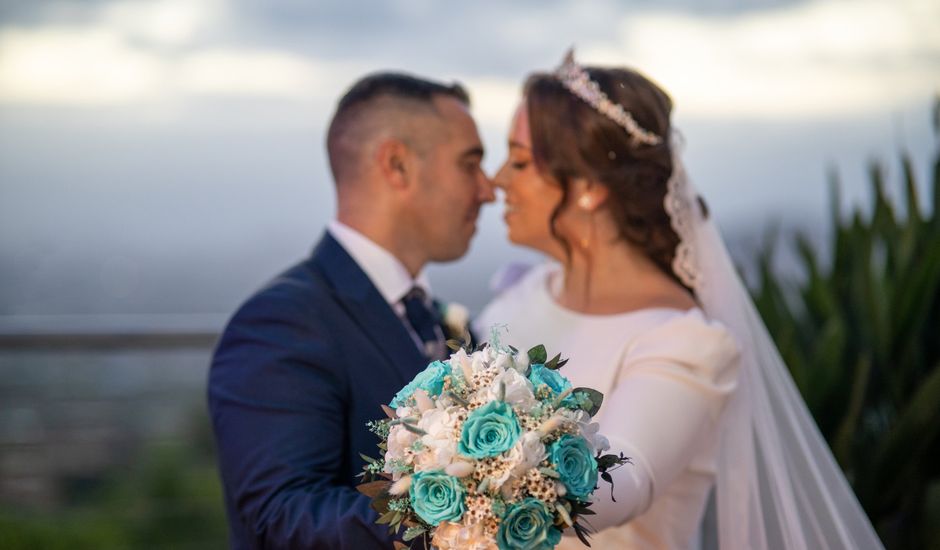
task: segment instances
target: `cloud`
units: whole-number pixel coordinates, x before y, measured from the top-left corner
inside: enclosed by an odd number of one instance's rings
[[[322,95],[321,83],[331,80],[329,67],[318,65],[303,57],[280,51],[270,51],[227,49],[220,48],[194,53],[183,58],[175,66],[175,84],[178,92],[187,95],[246,96],[285,99],[309,99]]]
[[[678,101],[681,112],[693,115],[779,117],[837,115],[872,110],[885,111],[913,101],[921,101],[938,90],[940,83],[940,4],[931,0],[823,0],[772,10],[719,17],[697,17],[673,13],[648,13],[629,17],[621,22],[621,37],[618,44],[591,44],[582,49],[582,57],[589,62],[620,64],[628,62],[664,85]]]
[[[512,112],[521,97],[521,84],[511,79],[492,77],[479,77],[462,80],[463,84],[467,87],[471,94],[473,115],[482,126],[500,128],[507,126]]]
[[[349,82],[378,63],[413,67],[436,73],[449,66],[472,89],[477,114],[485,124],[503,122],[518,99],[521,76],[519,66],[544,63],[545,52],[562,52],[571,41],[578,43],[583,62],[635,66],[659,82],[676,98],[678,114],[709,118],[739,117],[780,118],[852,115],[871,110],[883,112],[930,97],[940,84],[940,3],[933,0],[819,0],[739,13],[723,12],[705,15],[679,10],[625,9],[606,2],[592,12],[576,2],[558,2],[528,15],[523,8],[498,14],[488,39],[474,32],[454,35],[446,49],[427,17],[444,17],[423,0],[398,5],[396,42],[359,27],[352,20],[317,21],[317,29],[331,29],[304,43],[302,32],[291,26],[291,39],[274,39],[271,28],[254,35],[240,5],[213,0],[122,0],[101,4],[91,11],[91,22],[20,27],[0,27],[0,102],[78,105],[157,101],[181,103],[213,96],[282,100],[332,100]],[[538,33],[514,22],[524,16],[540,23]],[[291,2],[291,14],[317,11]],[[462,14],[478,23],[481,16],[469,12]],[[608,23],[602,26],[588,24],[591,17]]]
[[[213,28],[227,21],[229,15],[219,0],[162,0],[151,2],[125,0],[100,6],[94,23],[43,25],[31,28],[0,28],[0,101],[11,103],[51,104],[80,106],[92,104],[130,104],[147,101],[176,101],[211,96],[281,99],[308,99],[318,96],[324,88],[321,84],[337,77],[335,66],[285,50],[231,46],[201,45],[202,37],[212,34]]]
[[[182,46],[193,42],[198,35],[225,20],[227,13],[223,4],[218,0],[162,0],[147,2],[131,0],[122,0],[102,7],[99,25],[117,30],[125,36],[162,46]]]
[[[120,35],[106,28],[43,27],[35,30],[8,29],[0,33],[0,101],[30,103],[79,104],[111,103],[142,100],[151,97],[160,90],[162,78],[168,69],[166,62],[154,54],[129,47]]]

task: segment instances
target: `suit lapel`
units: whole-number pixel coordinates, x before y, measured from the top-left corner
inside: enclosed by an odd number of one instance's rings
[[[356,322],[363,334],[373,342],[388,362],[402,376],[402,384],[407,383],[427,361],[418,350],[402,322],[365,273],[339,243],[327,232],[316,247],[310,260],[311,267],[320,274],[334,290],[341,304]]]

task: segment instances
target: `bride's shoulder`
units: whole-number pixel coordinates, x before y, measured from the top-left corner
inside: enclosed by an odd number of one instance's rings
[[[735,368],[740,351],[739,344],[733,335],[722,323],[708,318],[702,310],[696,307],[685,311],[675,310],[660,318],[638,333],[629,346],[626,356],[628,362],[642,363],[648,360],[659,361],[663,360],[697,370],[711,371],[713,375]]]
[[[523,299],[528,299],[544,288],[550,274],[556,270],[557,266],[551,262],[544,262],[540,264],[511,263],[498,270],[491,279],[489,287],[494,297],[490,303],[494,304],[506,301],[514,302]]]
[[[529,311],[540,300],[539,291],[543,288],[546,281],[553,268],[551,263],[545,263],[533,265],[514,263],[499,270],[490,281],[490,289],[493,293],[493,297],[484,308],[477,321],[484,324],[497,320],[501,322],[507,322],[507,318],[524,311]]]
[[[498,296],[507,292],[537,285],[540,281],[544,281],[555,265],[551,262],[545,262],[538,264],[519,262],[511,262],[497,270],[489,280],[489,289],[494,295]]]

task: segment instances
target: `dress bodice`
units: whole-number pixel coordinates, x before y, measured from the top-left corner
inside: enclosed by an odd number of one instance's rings
[[[597,419],[601,432],[609,438],[612,452],[623,452],[634,461],[614,472],[614,503],[609,485],[602,483],[593,497],[596,515],[589,522],[601,531],[593,536],[591,545],[601,548],[696,548],[700,523],[713,482],[721,411],[735,386],[737,371],[737,346],[727,329],[707,319],[698,307],[687,311],[657,307],[610,315],[588,315],[566,309],[556,302],[550,290],[550,280],[561,273],[558,264],[549,263],[534,268],[493,300],[479,317],[476,328],[478,334],[489,335],[491,326],[507,326],[499,335],[501,342],[523,350],[543,343],[551,354],[560,353],[571,361],[561,371],[576,386],[595,388],[606,395]],[[582,548],[578,539],[565,537],[560,548]]]

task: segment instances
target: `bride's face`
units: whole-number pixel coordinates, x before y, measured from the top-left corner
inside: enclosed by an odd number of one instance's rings
[[[533,248],[554,256],[559,252],[560,246],[551,233],[551,218],[554,210],[564,197],[560,187],[542,177],[536,167],[532,154],[531,139],[526,105],[524,101],[519,106],[514,115],[509,136],[509,157],[495,176],[494,183],[504,191],[505,207],[504,219],[507,226],[509,240],[517,244]]]

